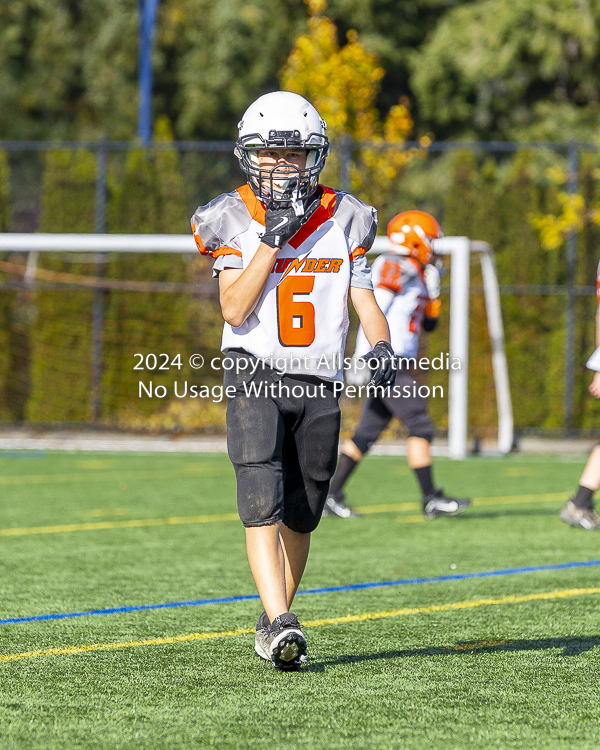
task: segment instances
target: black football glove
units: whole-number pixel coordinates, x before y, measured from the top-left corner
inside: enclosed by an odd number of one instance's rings
[[[367,363],[372,372],[372,377],[368,384],[370,386],[379,386],[386,387],[394,384],[396,374],[394,367],[394,353],[392,348],[388,342],[384,341],[379,341],[371,351],[362,357]],[[377,367],[374,360],[378,361]]]
[[[293,206],[283,207],[278,207],[275,205],[267,206],[265,214],[265,233],[261,236],[261,241],[273,248],[280,248],[293,237],[310,218],[316,210],[320,204],[320,200],[317,198],[306,208],[302,216],[297,216]]]

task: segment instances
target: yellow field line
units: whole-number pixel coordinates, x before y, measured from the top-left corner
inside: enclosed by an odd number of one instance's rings
[[[86,523],[33,527],[0,529],[0,536],[21,536],[39,534],[48,534],[68,532],[126,528],[132,528],[195,524],[239,520],[238,513],[228,513],[226,514],[202,515],[195,516],[140,519],[117,521],[85,522]]]
[[[479,607],[545,600],[552,600],[592,594],[600,594],[600,588],[579,588],[519,596],[508,596],[494,599],[470,600],[446,604],[366,613],[303,622],[303,627],[307,628],[382,619],[402,616],[468,609]],[[0,662],[47,656],[72,655],[89,652],[146,646],[153,646],[237,636],[253,633],[255,628],[240,628],[235,630],[187,634],[169,637],[122,642],[63,647],[0,655]]]
[[[407,515],[405,516],[401,516],[397,517],[396,521],[402,523],[419,523],[427,521],[423,515]]]
[[[372,505],[368,506],[360,506],[353,509],[360,514],[367,514],[391,512],[414,510],[421,510],[421,503],[417,502],[404,502],[406,503]]]
[[[53,484],[57,483],[80,482],[122,481],[140,479],[175,478],[181,478],[187,475],[203,474],[223,475],[229,471],[216,467],[202,466],[194,467],[188,466],[180,471],[147,471],[113,472],[65,474],[10,476],[0,476],[0,485]]]
[[[559,492],[555,493],[533,494],[511,496],[483,497],[473,498],[472,505],[476,506],[511,504],[520,504],[542,502],[558,502],[567,500],[572,493],[568,492]]]
[[[93,522],[44,526],[0,529],[0,537],[33,535],[126,528],[156,527],[161,526],[210,523],[221,521],[237,521],[239,516],[235,513],[203,515],[192,516]],[[526,495],[473,498],[473,505],[494,505],[531,503],[540,502],[555,502],[567,499],[569,492],[534,495]],[[365,514],[416,510],[421,508],[420,503],[408,502],[406,503],[367,506],[356,507],[357,512]],[[407,515],[396,519],[403,523],[418,523],[426,521],[422,515]],[[181,476],[169,474],[168,476]]]
[[[567,500],[571,493],[567,492],[559,492],[557,493],[529,494],[523,495],[487,497],[478,497],[472,498],[472,506],[518,504],[545,502],[557,502]],[[421,504],[417,502],[408,502],[404,503],[361,506],[354,508],[358,513],[365,514],[391,512],[398,512],[421,509]]]

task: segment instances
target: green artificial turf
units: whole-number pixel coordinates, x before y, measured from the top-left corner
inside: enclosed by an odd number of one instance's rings
[[[328,749],[589,748],[600,747],[600,593],[558,598],[552,591],[600,587],[600,567],[300,596],[293,607],[303,622],[376,612],[550,593],[550,598],[319,625],[307,628],[310,664],[298,674],[280,674],[254,656],[252,634],[1,661],[2,655],[93,644],[119,643],[253,627],[261,609],[257,601],[133,612],[0,626],[0,748],[270,748]],[[556,516],[563,500],[523,497],[572,491],[585,461],[513,457],[502,459],[436,460],[436,480],[455,496],[504,497],[504,502],[475,505],[461,517],[415,522],[418,510],[407,508],[369,513],[356,521],[325,518],[315,535],[302,589],[599,559],[600,535],[564,526]],[[255,591],[245,558],[243,529],[237,520],[203,522],[0,536],[0,618],[251,594]],[[227,456],[79,454],[49,453],[37,458],[3,458],[0,452],[0,530],[185,517],[235,513],[235,481]],[[410,503],[420,499],[415,482],[402,458],[369,457],[351,478],[346,499],[355,506]]]

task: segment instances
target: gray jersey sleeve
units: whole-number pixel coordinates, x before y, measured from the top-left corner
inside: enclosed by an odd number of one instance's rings
[[[371,275],[371,270],[363,253],[354,259],[356,260],[351,261],[351,273],[350,286],[365,289],[373,290],[373,285]]]
[[[212,268],[212,277],[214,278],[218,277],[219,273],[223,270],[231,268],[234,269],[243,269],[243,265],[242,258],[234,254],[222,254],[217,257]]]
[[[349,193],[339,192],[334,213],[334,217],[343,229],[349,240],[367,251],[371,248],[377,232],[378,220],[376,209],[363,202]]]
[[[191,219],[192,231],[200,254],[207,254],[215,258],[225,255],[237,255],[241,260],[241,251],[236,239],[240,234],[248,229],[252,219],[241,197],[237,191],[219,196],[206,205],[198,208]]]

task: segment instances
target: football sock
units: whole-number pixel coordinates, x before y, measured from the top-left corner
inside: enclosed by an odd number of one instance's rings
[[[356,466],[359,463],[346,454],[342,453],[340,456],[339,461],[334,476],[331,481],[329,492],[329,495],[337,495],[342,489],[345,483]]]
[[[573,499],[573,503],[579,508],[584,509],[593,509],[593,497],[594,491],[586,487],[579,485],[577,493]]]
[[[432,468],[431,465],[428,466],[417,468],[413,470],[420,485],[423,496],[435,493],[435,489],[432,478]]]

